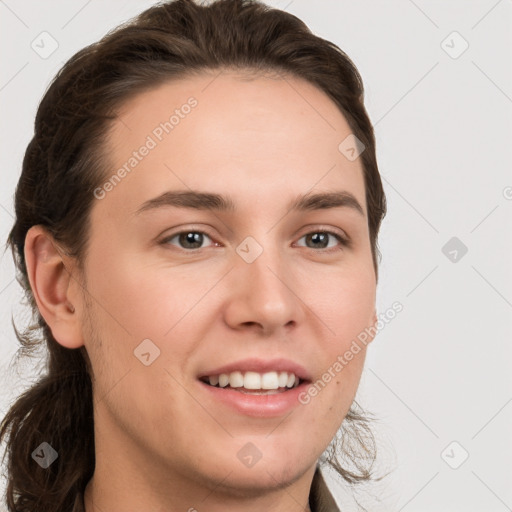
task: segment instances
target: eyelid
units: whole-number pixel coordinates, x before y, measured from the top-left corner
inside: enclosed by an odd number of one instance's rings
[[[324,225],[312,224],[314,225],[309,225],[304,227],[304,232],[301,230],[299,233],[303,232],[301,237],[311,233],[321,232],[325,232],[339,236],[341,238],[348,243],[352,240],[345,231],[340,228]]]
[[[177,231],[173,231],[168,234],[161,236],[163,237],[158,237],[160,243],[164,243],[169,240],[181,234],[193,232],[193,233],[197,233],[206,234],[210,239],[216,243],[218,243],[215,238],[208,229],[203,226],[191,225],[183,228],[179,228]]]

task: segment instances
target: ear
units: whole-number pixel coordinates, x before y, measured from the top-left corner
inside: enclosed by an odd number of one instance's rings
[[[72,275],[73,269],[71,260],[62,254],[53,238],[42,225],[36,225],[29,229],[26,236],[24,252],[29,282],[40,313],[50,328],[53,336],[58,343],[67,348],[74,349],[84,345],[83,340],[79,315],[81,308],[81,297],[78,291],[80,285],[77,281],[78,276]]]

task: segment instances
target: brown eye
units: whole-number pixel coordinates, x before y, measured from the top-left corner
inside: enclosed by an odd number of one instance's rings
[[[203,248],[202,245],[206,236],[206,238],[211,240],[209,236],[205,233],[200,231],[182,231],[164,239],[161,243],[164,244],[170,244],[172,240],[177,239],[180,248],[185,249],[198,249]]]

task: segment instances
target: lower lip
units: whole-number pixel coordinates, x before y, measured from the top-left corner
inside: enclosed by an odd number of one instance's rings
[[[308,386],[309,382],[303,382],[296,387],[274,394],[260,395],[245,393],[228,388],[223,388],[211,386],[199,380],[200,385],[216,400],[224,404],[242,414],[255,417],[277,417],[287,413],[300,404],[299,400],[299,396]]]

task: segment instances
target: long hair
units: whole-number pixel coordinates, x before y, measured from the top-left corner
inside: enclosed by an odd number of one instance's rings
[[[170,80],[185,78],[190,73],[228,68],[252,71],[272,71],[305,79],[329,96],[345,117],[353,134],[366,146],[360,156],[363,168],[370,240],[375,273],[378,278],[377,235],[386,210],[386,201],[377,165],[373,128],[364,106],[363,82],[354,64],[344,52],[334,44],[313,34],[303,22],[293,15],[251,0],[222,0],[199,6],[191,0],[177,0],[157,4],[106,34],[103,38],[79,51],[67,61],[51,82],[37,110],[33,137],[27,146],[15,195],[15,221],[7,241],[16,264],[16,276],[33,314],[33,323],[20,332],[13,324],[23,357],[46,343],[48,358],[46,373],[14,402],[1,423],[0,441],[7,437],[7,505],[10,512],[65,512],[81,510],[80,497],[93,474],[95,465],[93,403],[90,362],[85,347],[71,350],[59,345],[39,312],[27,276],[24,247],[27,230],[34,225],[43,225],[65,251],[76,260],[80,270],[86,256],[94,191],[108,176],[106,136],[119,108],[130,98]],[[341,463],[334,448],[327,461],[349,484],[370,480],[376,450],[367,417],[352,406],[342,425],[342,450],[351,463],[350,469]],[[48,442],[60,455],[46,470],[39,466],[31,455],[42,442]]]

